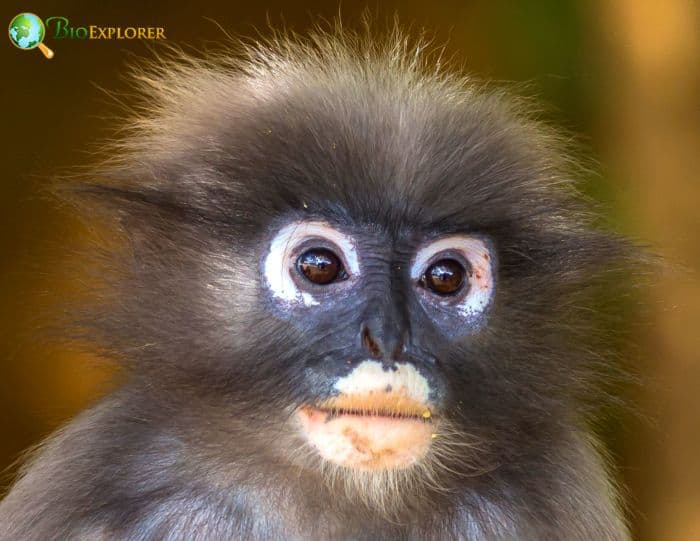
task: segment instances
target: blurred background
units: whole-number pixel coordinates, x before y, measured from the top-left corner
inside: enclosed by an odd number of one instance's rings
[[[700,178],[700,4],[684,0],[547,1],[419,1],[353,2],[272,1],[248,2],[206,0],[185,4],[125,0],[99,3],[85,1],[37,2],[3,1],[0,20],[8,22],[17,13],[30,10],[42,17],[65,16],[75,25],[161,26],[170,42],[201,47],[224,39],[221,27],[232,34],[251,37],[268,32],[268,22],[303,33],[321,17],[329,20],[341,13],[346,26],[356,26],[365,8],[383,20],[397,14],[404,25],[427,30],[437,44],[447,42],[446,54],[481,79],[501,81],[544,104],[543,119],[575,135],[597,164],[584,180],[583,189],[601,204],[613,229],[642,240],[666,260],[652,288],[641,293],[642,314],[622,306],[619,326],[626,338],[617,345],[620,356],[639,369],[642,383],[619,391],[635,408],[620,407],[600,429],[616,463],[626,493],[635,540],[700,540]],[[67,345],[44,339],[42,323],[62,299],[79,294],[84,284],[67,270],[69,260],[77,258],[88,232],[67,212],[40,196],[48,177],[74,166],[90,163],[94,142],[112,134],[115,103],[103,90],[129,91],[121,76],[126,63],[149,53],[147,42],[58,40],[45,38],[57,56],[48,62],[38,51],[20,51],[7,42],[0,47],[4,77],[0,98],[5,127],[2,133],[2,175],[0,179],[0,453],[1,487],[10,483],[23,450],[39,441],[109,388],[110,369]]]

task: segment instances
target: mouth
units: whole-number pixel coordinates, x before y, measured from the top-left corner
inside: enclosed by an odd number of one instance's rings
[[[356,416],[379,417],[385,417],[393,419],[418,420],[429,422],[432,418],[432,413],[428,405],[420,402],[408,396],[402,392],[395,392],[389,388],[381,392],[371,392],[351,394],[341,394],[316,404],[315,408],[333,417],[347,415]]]
[[[338,465],[361,470],[381,470],[407,468],[414,464],[426,454],[436,434],[438,422],[427,404],[420,403],[402,393],[394,393],[389,390],[381,393],[343,394],[312,405],[303,406],[297,413],[302,431],[309,442],[323,458]]]

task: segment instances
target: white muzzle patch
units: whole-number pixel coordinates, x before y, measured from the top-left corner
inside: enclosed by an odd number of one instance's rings
[[[359,395],[385,391],[390,388],[392,392],[402,394],[418,403],[427,404],[429,395],[429,384],[425,377],[419,373],[412,364],[396,364],[394,368],[387,369],[378,361],[366,360],[359,364],[351,373],[335,382],[334,388],[342,394],[349,395]]]

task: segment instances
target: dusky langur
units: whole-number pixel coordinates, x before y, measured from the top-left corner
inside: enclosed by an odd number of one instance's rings
[[[92,221],[99,217],[123,235],[124,244],[108,253],[102,288],[76,322],[82,336],[123,366],[124,384],[51,437],[35,455],[0,505],[1,540],[250,540],[621,540],[629,538],[615,489],[587,423],[585,401],[596,393],[602,351],[589,335],[592,287],[631,260],[629,242],[594,227],[592,214],[575,190],[571,161],[557,137],[502,95],[435,66],[430,54],[398,33],[379,42],[364,34],[333,30],[307,39],[279,36],[235,54],[194,58],[175,54],[136,70],[131,78],[143,94],[108,159],[88,178],[61,188],[62,196]]]

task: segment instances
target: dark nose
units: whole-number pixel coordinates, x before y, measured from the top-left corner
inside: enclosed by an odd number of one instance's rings
[[[360,334],[362,345],[371,358],[388,362],[400,361],[406,350],[410,337],[410,332],[407,314],[400,306],[394,305],[365,320],[361,325]]]

